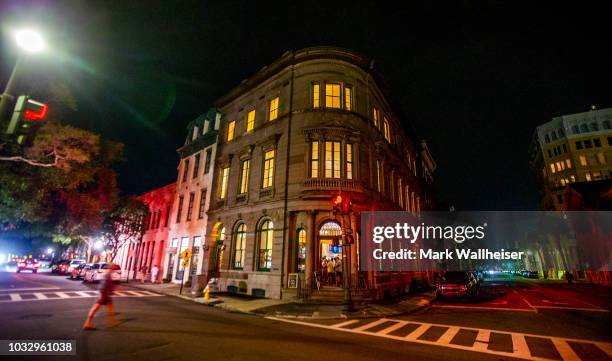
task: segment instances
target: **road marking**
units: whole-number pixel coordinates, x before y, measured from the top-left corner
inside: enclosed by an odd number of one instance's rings
[[[42,293],[37,292],[39,293],[34,293],[34,295],[37,299],[41,300],[48,299],[48,297]]]
[[[10,293],[12,294],[9,294],[9,296],[11,299],[11,301],[21,301],[22,299],[22,297],[18,294],[14,293]]]
[[[10,292],[29,291],[46,290],[50,290],[61,289],[58,287],[39,287],[35,288],[10,288],[0,289],[0,292]]]
[[[69,298],[71,297],[67,294],[63,292],[55,292],[56,296],[57,295],[61,298]]]
[[[116,296],[124,297],[127,296],[124,292],[120,291],[113,291],[113,295]]]
[[[478,351],[487,351],[488,349],[491,331],[487,330],[479,330],[477,336],[473,345],[473,348]]]
[[[414,340],[419,339],[417,338],[421,336],[430,328],[430,324],[421,324],[414,330],[409,334],[405,336],[405,339],[410,340]]]
[[[538,311],[535,309],[514,308],[504,307],[496,307],[476,306],[472,306],[466,305],[462,306],[456,305],[437,305],[435,304],[431,307],[438,308],[445,308],[468,309],[483,310],[506,311],[511,311],[528,312],[532,312],[536,313]]]
[[[437,342],[443,344],[450,344],[451,340],[456,336],[460,329],[459,327],[449,327],[447,331],[439,338]]]
[[[552,301],[546,299],[542,299],[542,302],[550,304],[559,305],[570,305],[570,304],[562,302]]]
[[[94,297],[94,296],[83,291],[76,291],[75,293],[81,296],[82,297]]]
[[[143,293],[142,295],[139,291],[124,291],[138,297],[143,297]]]
[[[267,319],[283,322],[344,332],[349,332],[372,337],[382,337],[395,340],[450,348],[454,349],[484,353],[500,356],[542,361],[553,361],[546,358],[532,356],[525,338],[527,336],[547,339],[551,341],[550,347],[555,348],[565,361],[580,360],[568,343],[569,342],[593,345],[612,356],[612,343],[587,340],[519,333],[499,330],[483,329],[450,325],[424,323],[384,318],[373,321],[354,329],[343,327],[360,321],[356,320],[345,321],[332,325],[328,325],[269,316]],[[488,348],[492,333],[511,335],[512,352],[492,350]],[[461,330],[468,330],[477,331],[478,333],[473,345],[469,346],[452,343],[453,337]],[[430,341],[418,338],[429,330],[432,326],[448,328],[437,341]],[[420,325],[406,337],[391,335],[391,333],[407,324]],[[367,332],[367,329],[388,321],[397,323],[377,332]]]
[[[534,306],[535,308],[540,309],[550,309],[571,310],[583,311],[592,312],[610,312],[610,310],[603,309],[599,308],[588,308],[574,307],[554,306]]]
[[[562,358],[565,361],[580,361],[580,359],[567,342],[563,340],[556,339],[552,339],[552,341],[559,354]]]

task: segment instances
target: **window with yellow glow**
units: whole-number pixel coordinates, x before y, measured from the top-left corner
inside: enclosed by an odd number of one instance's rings
[[[306,238],[306,232],[303,228],[298,230],[297,254],[297,261],[296,268],[298,272],[305,272],[306,264],[306,255],[307,257],[306,246],[307,241]]]
[[[325,178],[340,178],[340,162],[341,142],[330,142],[325,142]]]
[[[572,183],[576,181],[575,178],[575,176],[574,175],[570,175],[570,179]]]
[[[400,207],[402,207],[404,206],[403,201],[403,190],[402,179],[400,176],[398,179],[398,203]]]
[[[274,162],[275,150],[271,150],[264,153],[264,166],[263,179],[262,188],[270,188],[273,184]]]
[[[269,108],[269,119],[270,121],[275,120],[278,116],[279,97],[276,97],[270,101]]]
[[[255,117],[255,110],[250,110],[247,115],[246,126],[246,132],[250,132],[254,129]]]
[[[272,259],[273,237],[273,222],[268,220],[263,222],[258,233],[259,233],[259,251],[257,265],[257,271],[269,271],[272,267]]]
[[[315,108],[319,108],[320,106],[320,86],[318,82],[314,82],[313,85],[312,89],[312,93],[313,107]]]
[[[566,159],[566,164],[568,169],[571,169],[572,168],[572,164],[571,159]]]
[[[229,177],[229,167],[225,167],[227,168],[222,168],[219,177],[220,177],[219,190],[219,198],[224,199],[226,198],[227,194],[227,188]]]
[[[325,92],[325,106],[328,108],[341,108],[341,88],[340,84],[336,83],[326,83]]]
[[[377,188],[378,192],[382,192],[381,175],[381,165],[379,160],[377,160],[376,163],[376,170]]]
[[[588,164],[587,158],[583,155],[580,155],[579,157],[580,161],[580,164],[583,166],[587,166]]]
[[[351,109],[352,111],[352,98],[353,96],[352,91],[352,87],[348,86],[346,86],[345,89],[345,109],[350,111]]]
[[[409,193],[409,187],[407,184],[405,187],[405,208],[408,212],[410,210]]]
[[[591,174],[588,172],[585,173],[586,181],[590,181],[592,180],[591,178]]]
[[[246,242],[246,225],[242,222],[237,228],[235,238],[233,260],[233,269],[243,269],[244,266]]]
[[[550,163],[551,173],[555,174],[553,173],[556,173],[555,165],[553,162],[551,165]]]
[[[352,144],[346,144],[346,178],[348,179],[352,179],[353,169],[353,159]]]
[[[373,120],[374,126],[378,128],[379,127],[380,117],[380,112],[375,106],[373,109]]]
[[[391,142],[391,134],[390,125],[388,120],[385,116],[383,125],[384,129],[384,135],[385,139],[389,142]]]
[[[311,142],[311,159],[310,174],[311,178],[317,178],[319,175],[319,171],[318,167],[319,163],[319,143],[318,141],[315,141]]]
[[[243,162],[242,160],[241,170],[241,174],[240,185],[239,194],[243,194],[247,192],[248,190],[248,183],[250,167],[250,160],[244,160]]]
[[[235,125],[235,121],[231,121],[228,123],[227,134],[227,138],[226,138],[228,142],[233,140],[234,138]]]

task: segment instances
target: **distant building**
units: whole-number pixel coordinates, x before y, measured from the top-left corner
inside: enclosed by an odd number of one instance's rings
[[[407,125],[408,121],[393,104],[384,81],[370,59],[341,48],[319,47],[288,52],[243,82],[217,101],[216,106],[223,115],[209,209],[203,249],[207,263],[202,266],[207,278],[217,278],[219,290],[273,298],[315,297],[319,294],[342,298],[342,289],[334,284],[319,292],[315,280],[323,281],[322,260],[337,258],[349,264],[353,291],[377,298],[409,290],[413,274],[388,272],[384,274],[358,271],[360,211],[403,210],[417,214],[433,205],[431,186],[436,165],[426,145]],[[351,216],[333,215],[331,199],[336,194],[350,195],[353,208]],[[349,232],[355,239],[348,258],[342,250],[342,232]],[[190,193],[179,184],[177,194],[183,194],[185,203]],[[178,238],[188,236],[175,232],[174,224],[172,234]]]
[[[554,117],[550,122],[540,125],[534,133],[531,150],[531,164],[536,174],[540,197],[540,207],[544,210],[568,210],[568,204],[565,198],[567,187],[576,183],[599,181],[609,184],[612,177],[612,108]]]
[[[174,182],[141,195],[137,197],[149,207],[150,214],[145,220],[145,229],[142,240],[125,244],[118,250],[115,262],[121,265],[123,277],[127,277],[139,279],[149,273],[153,265],[157,265],[160,270],[158,282],[163,278],[162,271],[162,263],[164,259],[166,247],[168,243],[168,235],[170,228],[170,218],[172,211],[172,205],[175,198],[176,188]],[[144,266],[146,266],[147,273],[143,275]]]
[[[184,268],[178,255],[186,249],[190,249],[193,255],[189,267],[189,271],[185,282],[190,281],[202,274],[203,257],[202,248],[206,234],[208,217],[207,213],[211,196],[211,186],[215,167],[216,147],[221,115],[216,109],[211,109],[188,124],[187,130],[188,135],[183,146],[178,149],[180,160],[176,185],[176,191],[170,220],[169,241],[166,252],[163,270],[165,278],[175,283],[180,283],[184,276]],[[203,278],[199,283],[206,282]],[[194,286],[198,283],[193,281]]]

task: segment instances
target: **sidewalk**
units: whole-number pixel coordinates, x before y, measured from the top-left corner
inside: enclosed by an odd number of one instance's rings
[[[360,306],[348,313],[344,305],[311,304],[285,300],[267,299],[225,294],[213,294],[207,301],[200,297],[193,297],[189,288],[183,287],[183,293],[179,295],[180,285],[170,283],[160,284],[134,282],[121,284],[129,287],[147,290],[184,299],[233,312],[238,312],[261,316],[269,316],[291,318],[320,319],[345,318],[390,317],[402,314],[412,313],[430,306],[435,298],[435,292],[428,291],[400,296],[392,299]]]

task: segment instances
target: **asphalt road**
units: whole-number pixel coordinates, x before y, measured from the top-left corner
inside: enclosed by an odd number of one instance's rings
[[[94,320],[97,330],[84,332],[81,328],[89,307],[95,302],[95,287],[50,274],[17,274],[0,272],[0,340],[29,339],[77,340],[77,356],[58,356],[48,357],[19,356],[14,359],[35,360],[261,360],[463,360],[510,360],[522,358],[566,359],[570,356],[585,360],[610,360],[610,313],[562,309],[543,309],[536,312],[463,308],[461,303],[451,304],[458,307],[433,307],[413,315],[391,319],[341,320],[278,320],[224,311],[177,298],[149,293],[123,285],[118,286],[119,295],[115,299],[115,307],[123,323],[116,327],[106,329],[103,311]],[[0,359],[11,359],[1,355]]]

